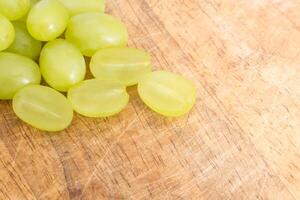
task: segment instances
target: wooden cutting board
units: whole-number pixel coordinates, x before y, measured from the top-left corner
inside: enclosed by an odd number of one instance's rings
[[[63,132],[49,134],[30,127],[18,120],[11,110],[11,102],[0,101],[0,200],[29,200],[82,199],[86,200],[111,199],[207,199],[211,200],[238,199],[276,199],[281,200],[300,199],[300,2],[296,0],[161,0],[108,0],[108,12],[121,18],[127,24],[130,35],[130,45],[148,50],[153,55],[153,65],[155,69],[164,69],[180,73],[192,79],[198,87],[198,94],[196,106],[189,115],[178,119],[168,119],[155,114],[145,107],[139,98],[135,88],[130,88],[131,101],[127,108],[119,115],[108,119],[90,119],[76,115],[71,127]]]

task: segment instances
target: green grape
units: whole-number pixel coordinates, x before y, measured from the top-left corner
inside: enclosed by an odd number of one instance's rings
[[[56,39],[56,40],[48,42],[44,47],[41,52],[40,57],[40,64],[41,72],[45,80],[50,86],[59,91],[66,92],[70,87],[84,79],[86,71],[86,67],[84,58],[80,51],[71,43],[62,39]]]
[[[60,36],[64,31],[67,25],[69,18],[68,11],[59,1],[55,0],[41,0],[33,6],[28,15],[27,20],[27,24],[28,32],[36,39],[42,41],[49,41],[54,39]]]
[[[68,92],[68,97],[75,111],[85,116],[90,117],[106,117],[114,115],[118,113],[125,108],[129,100],[129,96],[126,91],[126,87],[119,83],[109,80],[91,79],[93,80],[87,80],[80,83],[71,88]]]
[[[38,66],[35,62],[28,58],[23,56],[12,53],[5,52],[1,52],[0,55],[0,99],[5,100],[12,99],[13,95],[20,89],[27,85],[32,84],[39,84],[41,80],[41,76],[40,71]]]
[[[73,112],[72,107],[70,103],[65,96],[53,89],[48,87],[37,85],[30,85],[23,88],[17,92],[13,99],[13,109],[16,115],[23,121],[27,123],[36,128],[46,131],[60,131],[68,127],[71,123],[73,116]]]
[[[72,15],[75,15],[86,12],[104,12],[105,6],[105,0],[66,0],[58,0],[70,11],[68,12]]]
[[[0,0],[0,12],[10,20],[14,20],[21,19],[22,17],[26,15],[30,8],[30,0]]]
[[[150,56],[147,52],[137,49],[133,48],[121,47],[113,47],[115,48],[102,49],[96,52],[93,56],[91,60],[90,67],[92,73],[96,78],[117,80],[124,84],[124,85],[129,86],[137,84],[139,79],[145,74],[151,72],[151,61]]]
[[[28,32],[26,26],[26,24],[22,22],[13,22],[14,27],[15,31],[15,39],[14,41],[6,51],[12,52],[15,53],[26,56],[34,60],[36,60],[37,59],[39,55],[41,50],[42,44],[41,42],[34,39]]]
[[[111,16],[106,14],[100,13],[84,13],[72,17],[68,25],[65,36],[67,40],[75,44],[81,51],[85,56],[91,56],[98,50],[104,48],[119,46],[126,46],[128,39],[128,34],[126,28],[122,22]]]
[[[195,102],[196,96],[196,89],[192,82],[179,75],[170,72],[162,71],[158,71],[147,74],[140,81],[138,85],[138,92],[141,98],[146,105],[156,112],[166,116],[174,117],[183,115],[190,111],[193,106]]]
[[[4,50],[10,46],[13,42],[15,38],[15,32],[14,28],[12,24],[7,18],[0,14],[0,51]]]

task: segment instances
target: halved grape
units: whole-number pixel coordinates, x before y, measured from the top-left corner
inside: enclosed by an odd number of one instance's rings
[[[4,50],[10,46],[14,40],[15,36],[15,32],[14,28],[12,24],[7,18],[0,14],[0,51]]]
[[[15,31],[15,39],[14,41],[6,51],[7,51],[15,53],[26,56],[34,60],[36,60],[37,59],[39,55],[41,50],[42,44],[40,41],[34,39],[28,32],[26,26],[26,24],[22,22],[13,22],[14,27]]]
[[[71,43],[62,39],[56,39],[56,40],[48,42],[44,47],[41,52],[40,57],[40,64],[41,72],[46,82],[52,87],[57,90],[65,92],[72,86],[77,83],[83,80],[85,76],[86,71],[86,67],[84,58],[80,51]]]
[[[81,51],[85,56],[92,56],[96,51],[100,49],[118,46],[126,46],[128,39],[128,35],[127,30],[123,23],[111,16],[106,14],[100,13],[84,13],[72,17],[68,25],[65,36],[67,40],[75,44]]]
[[[143,102],[153,110],[163,115],[168,116],[172,116],[174,117],[183,115],[190,111],[193,106],[195,102],[196,96],[196,89],[193,83],[185,78],[179,75],[170,72],[162,71],[157,71],[148,74],[141,79],[138,85],[138,92]]]
[[[126,87],[119,83],[114,81],[106,80],[93,79],[91,80],[87,80],[80,83],[71,88],[68,92],[68,97],[75,111],[85,116],[90,117],[106,117],[114,115],[118,113],[124,109],[128,103],[129,99],[129,96],[126,91]]]
[[[102,49],[96,52],[93,56],[91,60],[90,67],[92,73],[96,78],[117,80],[124,84],[124,85],[129,86],[137,84],[139,79],[144,75],[151,71],[151,62],[150,55],[145,51],[133,48],[123,47],[116,47],[114,48]]]
[[[86,12],[104,12],[105,6],[105,0],[66,0],[58,0],[70,11],[68,12],[72,15],[75,15]]]
[[[2,52],[0,55],[0,99],[4,100],[11,99],[16,92],[20,89],[27,85],[32,84],[39,84],[41,80],[41,76],[40,71],[38,66],[35,62],[28,58],[23,56],[11,53],[6,52]]]
[[[68,11],[59,1],[55,0],[41,0],[34,5],[30,11],[27,18],[27,24],[28,32],[36,39],[42,41],[49,41],[54,39],[61,35],[64,31],[67,25],[69,18]]]
[[[73,112],[72,107],[70,103],[65,96],[53,89],[48,87],[37,85],[29,85],[17,92],[13,99],[13,109],[15,113],[20,119],[36,128],[47,131],[60,131],[68,127],[72,120],[73,116]]]
[[[29,10],[30,6],[30,0],[0,0],[0,12],[10,20],[16,20],[21,18],[26,15]]]

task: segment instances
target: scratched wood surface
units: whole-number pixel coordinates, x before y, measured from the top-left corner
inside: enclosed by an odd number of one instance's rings
[[[197,104],[189,115],[178,119],[166,119],[148,110],[139,99],[135,88],[130,88],[131,101],[126,110],[117,116],[107,119],[89,119],[76,115],[70,128],[60,133],[48,134],[27,126],[16,118],[12,111],[10,102],[0,102],[0,200],[55,200],[82,199],[87,200],[110,199],[208,199],[212,200],[241,199],[264,199],[281,200],[300,199],[300,0],[124,0],[108,0],[107,12],[119,17],[126,23],[131,37],[130,45],[146,49],[151,52],[155,69],[165,69],[180,73],[194,80],[198,90]]]

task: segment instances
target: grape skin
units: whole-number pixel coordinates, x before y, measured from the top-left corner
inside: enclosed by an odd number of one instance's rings
[[[54,39],[60,36],[64,31],[67,25],[69,19],[69,15],[67,10],[59,1],[55,0],[41,0],[33,6],[28,15],[27,20],[27,28],[29,33],[36,39],[42,41],[49,41]]]
[[[15,38],[15,32],[14,28],[12,24],[7,18],[0,14],[0,51],[2,51],[8,48],[13,42]]]
[[[114,81],[108,80],[90,79],[92,80],[87,80],[80,83],[71,88],[68,92],[67,96],[70,101],[72,105],[74,110],[80,114],[89,117],[108,117],[116,114],[123,110],[127,105],[129,100],[129,96],[126,91],[126,87],[119,83]]]
[[[100,13],[91,12],[89,13],[85,13],[74,16],[70,19],[65,35],[66,39],[76,45],[81,51],[85,56],[92,56],[96,51],[100,49],[126,45],[128,41],[128,35],[127,30],[123,23],[111,16],[106,14]]]
[[[26,15],[30,8],[30,0],[0,0],[0,12],[10,20],[17,20],[21,18]]]
[[[196,89],[193,83],[185,78],[179,75],[170,72],[162,71],[157,71],[149,73],[145,76],[141,80],[138,85],[138,92],[141,98],[146,105],[156,112],[160,114],[165,116],[176,117],[181,116],[185,114],[190,111],[194,104],[196,99]]]
[[[45,86],[35,85],[29,85],[17,92],[13,99],[13,109],[16,115],[23,121],[38,129],[51,132],[60,131],[66,128],[70,125],[73,118],[73,111],[72,107],[70,103],[65,96],[53,89]]]
[[[105,6],[105,0],[66,0],[59,0],[69,11],[70,15],[75,15],[86,12],[104,12]]]
[[[13,95],[20,89],[27,85],[32,84],[39,84],[41,80],[41,76],[40,71],[38,66],[35,62],[28,58],[17,54],[6,52],[1,52],[0,55],[0,99],[5,100],[12,99]]]
[[[86,72],[86,67],[84,58],[80,51],[72,44],[65,40],[61,39],[57,39],[47,43],[42,50],[40,57],[40,64],[41,72],[45,80],[50,86],[59,91],[66,92],[70,87],[83,80],[85,76]]]
[[[118,81],[122,83],[127,86],[131,86],[137,84],[140,78],[151,71],[151,62],[150,55],[145,51],[133,48],[125,47],[116,47],[114,48],[102,49],[96,52],[91,59],[90,66],[91,72],[94,77],[102,79],[110,79]]]

